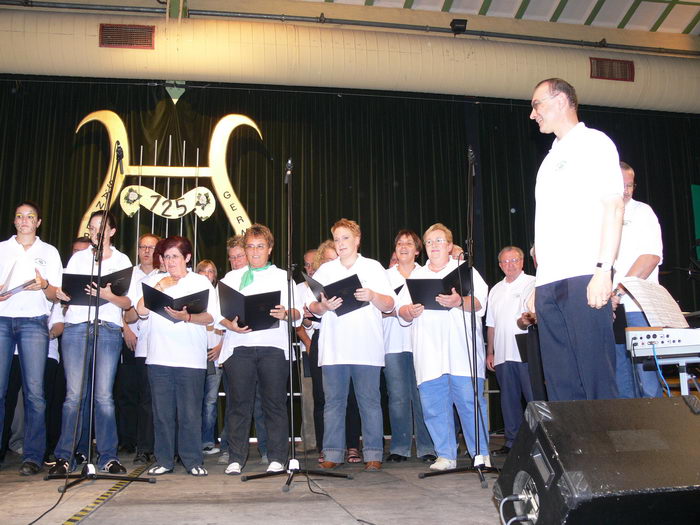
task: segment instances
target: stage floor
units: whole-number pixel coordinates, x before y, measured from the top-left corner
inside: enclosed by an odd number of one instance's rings
[[[89,481],[69,490],[59,505],[37,523],[43,524],[80,523],[105,525],[130,523],[177,524],[269,524],[273,523],[342,525],[360,522],[378,525],[452,523],[495,525],[500,523],[497,508],[492,498],[492,490],[497,474],[486,474],[489,488],[483,489],[475,473],[459,473],[422,479],[417,478],[419,473],[428,471],[427,465],[415,459],[401,463],[385,463],[382,472],[368,473],[362,472],[362,465],[345,465],[334,472],[353,474],[353,480],[329,478],[311,475],[309,480],[301,473],[296,475],[288,493],[281,491],[287,476],[242,482],[240,477],[223,475],[225,466],[217,464],[218,455],[206,457],[207,477],[199,478],[186,474],[180,465],[173,474],[158,477],[156,483],[128,483],[121,489],[109,480]],[[63,481],[43,481],[43,474],[27,478],[18,475],[20,458],[9,451],[0,473],[0,522],[5,525],[28,524],[53,505],[60,495],[57,489]],[[243,474],[265,472],[255,448],[251,446],[251,456]],[[130,473],[141,467],[131,462],[133,455],[126,455],[121,458]],[[501,447],[502,438],[491,442],[491,448]],[[309,456],[315,468],[316,454]],[[81,517],[81,511],[88,511],[95,509]],[[460,459],[458,466],[468,464]]]

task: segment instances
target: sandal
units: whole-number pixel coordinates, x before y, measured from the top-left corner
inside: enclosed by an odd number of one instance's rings
[[[357,448],[350,448],[347,450],[347,454],[346,461],[349,463],[358,463],[362,462],[362,458]]]
[[[160,475],[173,473],[173,468],[169,469],[165,467],[160,465],[156,465],[148,470],[148,475],[153,476],[160,476]]]
[[[322,463],[325,462],[325,457],[322,451],[319,455],[318,459],[318,463]]]
[[[207,476],[208,474],[207,470],[202,466],[195,466],[190,469],[189,473],[194,476]]]

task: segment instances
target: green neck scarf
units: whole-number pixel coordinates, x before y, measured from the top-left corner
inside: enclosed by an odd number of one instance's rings
[[[270,267],[272,263],[268,262],[266,265],[260,268],[252,268],[249,264],[247,269],[244,273],[241,279],[240,290],[244,289],[244,288],[253,283],[254,279],[254,272],[262,271]]]

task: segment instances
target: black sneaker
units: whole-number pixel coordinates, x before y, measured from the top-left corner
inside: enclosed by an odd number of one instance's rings
[[[87,462],[87,458],[85,454],[78,452],[77,451],[74,455],[74,458],[77,466]]]
[[[22,463],[22,464],[19,470],[20,475],[27,476],[34,475],[38,473],[42,470],[42,466],[30,461],[26,461]]]
[[[508,455],[511,449],[512,448],[504,445],[501,448],[494,450],[491,451],[491,455],[496,456],[501,456]]]
[[[424,455],[419,457],[420,460],[427,463],[431,463],[437,460],[437,456],[433,454],[426,454]]]
[[[108,462],[101,470],[104,472],[112,474],[124,474],[128,471],[126,469],[119,461],[115,459]]]
[[[147,453],[139,453],[133,458],[133,463],[138,464],[145,464],[150,463],[149,456]]]
[[[392,453],[387,456],[386,461],[391,462],[400,462],[407,461],[408,457],[404,456],[398,454]]]
[[[48,467],[51,467],[55,465],[57,460],[54,454],[52,453],[47,455],[44,461],[44,465]]]
[[[61,459],[57,459],[55,465],[49,469],[49,475],[67,475],[69,471],[69,464],[67,460]]]

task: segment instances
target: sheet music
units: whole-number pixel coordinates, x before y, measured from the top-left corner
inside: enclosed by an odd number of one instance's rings
[[[678,328],[688,328],[689,326],[678,305],[668,291],[661,285],[634,277],[626,277],[620,282],[641,307],[646,316],[650,326],[655,327]]]

